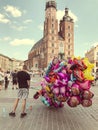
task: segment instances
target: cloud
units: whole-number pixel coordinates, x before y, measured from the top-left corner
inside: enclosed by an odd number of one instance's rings
[[[28,19],[24,21],[25,24],[32,23],[32,19]]]
[[[10,23],[10,20],[6,18],[5,17],[3,14],[0,14],[0,23],[6,23],[4,24],[9,23]]]
[[[13,6],[9,5],[8,5],[4,7],[5,11],[10,13],[13,17],[18,17],[22,16],[22,12],[17,8]]]
[[[5,37],[1,40],[6,41],[10,41],[11,39],[11,37]]]
[[[58,10],[57,13],[57,19],[60,21],[63,17],[65,13],[65,11],[63,10]],[[73,13],[72,14],[71,10],[69,10],[69,16],[73,18],[72,19],[75,21],[73,22],[77,22],[78,21],[78,17]]]
[[[44,28],[43,29],[43,25],[40,24],[38,27],[42,32]]]
[[[10,27],[18,31],[21,31],[27,28],[26,26],[17,26],[13,25]]]
[[[75,24],[75,27],[78,28],[79,26]]]
[[[15,39],[9,43],[14,46],[27,45],[34,45],[35,42],[34,39]]]
[[[94,43],[93,44],[94,47],[98,46],[98,42],[96,42]]]

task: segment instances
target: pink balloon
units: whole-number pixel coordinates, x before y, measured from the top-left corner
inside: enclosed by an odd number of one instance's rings
[[[59,86],[60,82],[61,81],[56,79],[54,83],[55,86]]]
[[[46,85],[45,81],[42,81],[41,84],[42,88],[45,89]]]
[[[80,93],[80,86],[78,84],[74,83],[71,88],[71,91],[73,95],[79,95]]]
[[[59,87],[57,86],[53,86],[53,92],[57,97],[59,94]]]
[[[47,77],[44,77],[47,82],[50,83],[50,81],[49,77],[45,76]]]
[[[91,81],[87,80],[83,82],[77,82],[78,85],[79,83],[80,88],[85,90],[89,90],[90,88],[90,82]]]
[[[65,96],[66,89],[65,86],[61,86],[63,87],[60,87],[60,94],[64,96]]]
[[[80,98],[77,96],[74,96],[70,97],[70,98],[67,102],[67,104],[71,107],[78,107],[76,106],[80,104]]]
[[[64,79],[65,78],[65,74],[63,73],[58,73],[58,77],[59,75],[60,79]]]

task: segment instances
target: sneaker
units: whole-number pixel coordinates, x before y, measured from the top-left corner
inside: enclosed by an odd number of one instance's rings
[[[16,116],[15,112],[11,112],[10,111],[9,116],[15,117]]]
[[[20,117],[22,118],[26,116],[28,114],[26,113],[21,113]]]

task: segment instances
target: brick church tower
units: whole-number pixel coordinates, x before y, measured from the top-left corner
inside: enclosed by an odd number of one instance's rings
[[[44,25],[43,38],[38,41],[31,49],[28,55],[28,60],[24,62],[29,66],[29,69],[33,68],[34,69],[42,69],[46,68],[50,61],[55,57],[63,58],[65,59],[73,56],[74,54],[74,24],[73,19],[69,16],[68,12],[68,8],[65,8],[65,14],[62,19],[62,21],[61,19],[58,27],[58,20],[56,14],[57,16],[57,6],[55,0],[49,0],[46,2],[45,13],[45,18]]]

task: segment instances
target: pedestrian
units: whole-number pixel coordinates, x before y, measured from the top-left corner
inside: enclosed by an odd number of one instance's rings
[[[10,73],[11,72],[7,71],[4,76],[5,85],[5,89],[7,89],[9,84],[10,78]]]
[[[0,67],[0,90],[2,90],[2,88],[4,81],[4,75],[2,69]]]
[[[15,86],[17,90],[18,89],[17,84],[17,70],[15,70],[12,74],[12,82],[13,86],[12,84],[12,88],[13,90]]]
[[[17,73],[18,85],[19,89],[18,90],[18,95],[16,96],[18,96],[16,100],[15,101],[14,106],[12,112],[9,113],[9,116],[15,117],[16,116],[15,111],[16,113],[16,109],[18,105],[20,99],[23,99],[22,104],[22,111],[20,117],[22,118],[28,114],[25,112],[26,104],[26,99],[28,98],[30,83],[30,76],[27,70],[27,66],[25,65],[23,65],[23,69]]]
[[[8,88],[8,78],[6,72],[4,76],[5,90]]]

